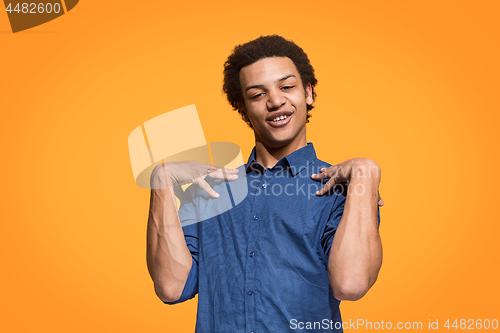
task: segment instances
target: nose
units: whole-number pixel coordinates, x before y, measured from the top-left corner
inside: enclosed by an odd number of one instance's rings
[[[269,110],[279,109],[280,107],[286,103],[286,99],[280,90],[273,89],[268,92],[268,97],[267,106]]]

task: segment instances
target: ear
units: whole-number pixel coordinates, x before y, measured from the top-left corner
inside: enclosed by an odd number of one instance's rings
[[[305,92],[306,102],[308,105],[312,105],[313,101],[314,103],[312,92],[312,87],[310,83],[306,86]]]
[[[245,122],[248,122],[249,120],[247,116],[245,107],[243,106],[239,103],[237,103],[238,109],[240,111],[242,118]]]

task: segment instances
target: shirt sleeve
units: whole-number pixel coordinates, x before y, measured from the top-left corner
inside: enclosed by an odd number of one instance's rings
[[[183,199],[186,198],[181,204],[178,214],[183,229],[185,240],[192,257],[192,265],[182,293],[179,299],[173,302],[162,302],[171,305],[183,302],[192,298],[198,293],[199,269],[199,255],[198,251],[199,245],[199,240],[198,233],[199,223],[197,223],[197,218],[195,201],[187,189]]]
[[[336,198],[334,202],[323,234],[321,238],[321,244],[323,251],[325,260],[326,268],[328,268],[329,256],[330,251],[334,236],[340,222],[341,218],[343,214],[346,197],[336,191]]]
[[[346,199],[347,198],[338,192],[336,199],[332,207],[330,215],[326,225],[325,230],[321,238],[321,245],[323,250],[324,256],[326,263],[326,268],[328,269],[329,256],[334,236],[339,224],[344,211],[344,207]],[[380,227],[380,207],[378,207],[378,223]]]

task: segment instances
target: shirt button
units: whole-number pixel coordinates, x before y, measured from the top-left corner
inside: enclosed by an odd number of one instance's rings
[[[253,293],[253,291],[251,290],[250,291],[249,289],[248,294],[250,297]]]
[[[254,257],[255,253],[254,252],[250,252],[250,257]]]
[[[265,182],[263,185],[262,183],[262,188],[265,188],[263,189],[267,188],[267,184]]]
[[[254,215],[253,218],[254,220],[258,220],[258,215]]]

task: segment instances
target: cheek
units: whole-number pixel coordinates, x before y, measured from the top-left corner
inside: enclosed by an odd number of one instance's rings
[[[266,111],[264,108],[265,106],[265,104],[257,103],[253,103],[247,113],[251,119],[259,119],[263,117],[265,115]]]
[[[298,112],[305,113],[307,110],[307,104],[305,99],[298,97],[300,98],[296,98],[293,100],[293,104]]]

